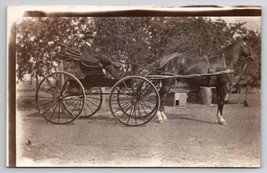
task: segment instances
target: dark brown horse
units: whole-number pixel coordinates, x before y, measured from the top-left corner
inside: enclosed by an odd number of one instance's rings
[[[178,54],[178,53],[163,57],[158,63],[156,73],[159,74],[164,74],[169,73],[182,75],[214,73],[230,69],[234,70],[236,64],[242,57],[245,62],[249,57],[252,61],[254,58],[254,54],[252,50],[244,41],[240,39],[232,44],[211,56],[207,57],[203,57],[197,58],[188,56],[184,54]],[[165,79],[161,80],[162,85],[159,91],[161,101],[161,105],[157,115],[159,122],[164,122],[167,118],[166,114],[164,110],[165,99],[170,89],[173,85],[176,80],[182,80],[187,83],[190,88],[193,89],[199,88],[201,86],[215,86],[217,93],[217,116],[219,124],[226,125],[226,122],[223,117],[223,109],[226,95],[230,88],[233,83],[233,74],[222,74],[224,75],[208,76],[201,77],[194,79],[183,79],[179,78],[175,79]]]

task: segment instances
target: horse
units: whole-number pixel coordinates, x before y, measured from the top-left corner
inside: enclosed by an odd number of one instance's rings
[[[216,87],[217,95],[217,113],[218,123],[222,125],[227,125],[227,124],[223,117],[223,109],[225,102],[225,98],[231,87],[234,82],[233,79],[233,74],[212,75],[212,73],[220,72],[231,69],[233,70],[238,61],[242,58],[242,61],[246,61],[249,59],[253,61],[255,56],[255,54],[252,50],[246,43],[243,39],[239,39],[216,53],[212,55],[198,58],[187,55],[189,54],[184,54],[176,53],[163,57],[157,62],[155,74],[160,75],[168,74],[185,75],[199,74],[199,77],[194,79],[186,78],[163,78],[161,81],[161,86],[159,90],[160,100],[160,107],[156,115],[160,124],[168,119],[167,118],[164,108],[166,96],[176,80],[181,81],[187,83],[190,89],[196,89],[202,86],[212,86]],[[211,72],[211,76],[201,76],[201,74],[207,74]]]

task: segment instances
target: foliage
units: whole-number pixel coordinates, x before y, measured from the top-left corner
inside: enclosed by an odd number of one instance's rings
[[[223,19],[211,20],[210,18],[198,17],[97,17],[93,18],[87,17],[69,17],[51,18],[46,17],[44,18],[26,18],[17,25],[17,77],[18,81],[23,80],[28,74],[32,77],[43,76],[57,69],[59,60],[57,53],[60,49],[60,43],[66,44],[79,47],[81,43],[81,36],[87,31],[92,31],[94,34],[94,46],[100,55],[125,64],[123,65],[124,75],[140,73],[144,72],[145,66],[152,67],[154,62],[161,57],[175,52],[184,53],[197,57],[210,54],[219,50],[234,41],[234,35],[247,35],[247,43],[250,45],[257,55],[256,61],[248,65],[246,74],[250,75],[255,79],[254,83],[259,83],[260,79],[260,33],[244,28],[244,23],[227,24]],[[64,68],[73,73],[77,73],[77,66],[66,62]],[[241,63],[239,69],[242,65]]]

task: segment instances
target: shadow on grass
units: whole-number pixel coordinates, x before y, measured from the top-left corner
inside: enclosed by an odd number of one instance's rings
[[[184,120],[188,120],[198,122],[210,124],[218,124],[218,123],[213,121],[201,120],[194,117],[196,117],[195,115],[187,114],[168,114],[168,118],[169,120],[173,119]]]
[[[25,99],[23,100],[17,100],[16,106],[17,110],[25,111],[29,110],[37,108],[36,107],[36,105],[35,100],[29,99]]]
[[[84,117],[80,116],[79,118],[68,124],[68,125],[75,124],[75,121],[79,120],[83,121],[88,121],[88,123],[94,123],[99,120],[103,120],[108,124],[113,124],[114,126],[127,127],[127,126],[123,124],[118,121],[111,115],[107,113],[98,113],[89,117]],[[177,119],[178,120],[186,120],[198,122],[210,124],[218,124],[218,123],[213,121],[213,122],[205,120],[198,119],[196,118],[197,116],[189,114],[176,114],[170,113],[172,114],[168,114],[168,118],[170,121],[173,120]],[[36,118],[38,117],[41,119],[33,119],[30,121],[49,123],[47,124],[51,124],[53,123],[48,122],[39,114],[37,110],[33,113],[27,115],[27,117],[32,117]],[[26,121],[28,121],[27,119]],[[148,123],[150,123],[149,121]]]
[[[106,115],[104,115],[100,113],[101,114],[95,114],[91,116],[87,117],[80,116],[79,119],[94,120],[113,120],[114,118],[110,116]]]

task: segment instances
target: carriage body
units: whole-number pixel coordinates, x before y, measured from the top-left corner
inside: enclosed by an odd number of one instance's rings
[[[36,91],[36,107],[40,114],[49,122],[55,124],[67,124],[71,123],[78,118],[87,118],[95,114],[101,107],[104,95],[109,95],[109,106],[111,114],[115,117],[115,119],[124,124],[130,126],[139,126],[148,123],[156,114],[159,108],[160,103],[158,91],[151,81],[141,76],[128,76],[121,79],[113,79],[107,74],[105,72],[101,64],[88,62],[80,60],[78,60],[81,72],[84,74],[84,77],[77,77],[69,72],[59,71],[50,74],[43,78]],[[102,91],[103,87],[111,88],[111,91],[106,93]],[[78,59],[70,59],[76,61]]]

